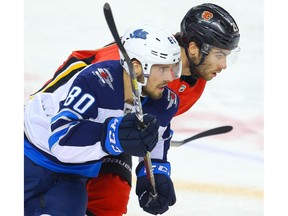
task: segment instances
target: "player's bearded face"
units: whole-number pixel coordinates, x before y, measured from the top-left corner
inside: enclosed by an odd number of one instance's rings
[[[173,81],[173,79],[178,78],[175,76],[175,72],[176,68],[178,71],[179,65],[177,64],[174,64],[170,65],[152,65],[151,70],[146,86],[144,86],[142,91],[144,95],[148,96],[153,99],[160,99],[164,90],[164,87],[168,85],[169,82]],[[176,75],[178,72],[177,70]]]
[[[209,45],[210,49],[208,54],[203,62],[203,63],[198,66],[196,66],[195,71],[198,75],[208,81],[212,79],[217,76],[218,73],[225,69],[236,61],[237,59],[238,52],[240,51],[240,47],[232,51],[219,48]]]
[[[195,72],[203,78],[208,81],[212,79],[217,76],[218,73],[227,68],[227,62],[226,64],[227,58],[227,57],[230,53],[230,51],[216,48],[212,48],[209,52],[202,64],[201,64],[195,68]]]

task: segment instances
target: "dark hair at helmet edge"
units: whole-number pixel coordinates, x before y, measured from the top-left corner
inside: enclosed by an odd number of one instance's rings
[[[191,42],[195,42],[198,47],[200,47],[202,43],[196,38],[194,37],[190,38],[184,37],[186,36],[182,33],[184,32],[177,32],[174,36],[178,43],[181,47],[188,48],[189,43]]]

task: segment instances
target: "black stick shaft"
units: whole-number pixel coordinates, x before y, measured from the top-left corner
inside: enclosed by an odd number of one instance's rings
[[[189,142],[193,140],[208,136],[221,134],[229,132],[234,128],[231,126],[222,126],[220,127],[214,128],[197,134],[186,139],[178,141],[172,141],[170,142],[171,146],[180,146]]]
[[[133,96],[133,101],[136,111],[135,113],[142,127],[146,127],[143,123],[143,113],[142,106],[138,89],[137,78],[133,68],[133,65],[122,43],[117,30],[115,23],[110,5],[106,2],[104,5],[104,12],[105,18],[113,37],[116,43],[123,55],[128,66],[129,70]],[[150,156],[150,152],[147,152],[146,156],[144,158],[144,162],[146,170],[148,180],[149,180],[152,187],[152,195],[151,193],[152,198],[151,201],[157,197],[155,178],[154,177],[151,159]]]

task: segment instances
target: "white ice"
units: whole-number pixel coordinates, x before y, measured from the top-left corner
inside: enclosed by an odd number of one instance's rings
[[[183,115],[174,118],[172,125],[175,132],[175,139],[182,139],[211,128],[224,125],[231,125],[235,128],[230,133],[199,139],[179,147],[171,147],[168,157],[172,165],[172,178],[175,184],[177,195],[177,203],[164,215],[183,216],[262,216],[264,212],[264,202],[263,171],[264,167],[263,150],[264,146],[263,131],[263,74],[264,70],[263,61],[264,56],[263,21],[263,1],[259,0],[248,1],[216,0],[212,2],[224,7],[233,15],[239,27],[241,36],[240,44],[241,50],[237,62],[208,83],[203,95],[196,105]],[[103,15],[103,6],[106,1],[100,0],[87,0],[83,1],[69,0],[25,0],[25,47],[24,51],[25,57],[24,67],[25,71],[25,101],[30,93],[36,90],[47,81],[73,50],[99,48],[113,40]],[[162,26],[174,33],[178,31],[184,14],[193,6],[204,2],[199,0],[189,1],[157,0],[135,1],[121,0],[111,0],[110,2],[119,33],[123,33],[125,29],[135,24],[146,22]],[[127,216],[149,215],[139,207],[135,191],[135,174],[131,193]]]

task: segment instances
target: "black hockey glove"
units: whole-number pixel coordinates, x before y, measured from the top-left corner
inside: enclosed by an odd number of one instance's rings
[[[144,129],[140,129],[139,121],[134,113],[129,113],[122,117],[108,118],[104,124],[101,140],[102,149],[106,152],[113,155],[118,155],[123,152],[124,152],[130,155],[142,157],[146,155],[147,151],[152,151],[156,144],[158,140],[158,130],[160,123],[158,119],[153,116],[149,114],[143,116],[143,121],[146,126]]]
[[[162,214],[168,210],[170,206],[174,205],[176,201],[176,197],[173,184],[170,178],[170,163],[166,161],[152,159],[152,163],[153,171],[155,179],[156,189],[158,195],[156,199],[148,203],[149,197],[152,190],[150,183],[147,178],[143,160],[137,167],[136,170],[137,178],[136,189],[136,193],[138,196],[139,203],[143,210],[151,214],[157,215],[158,214]]]

